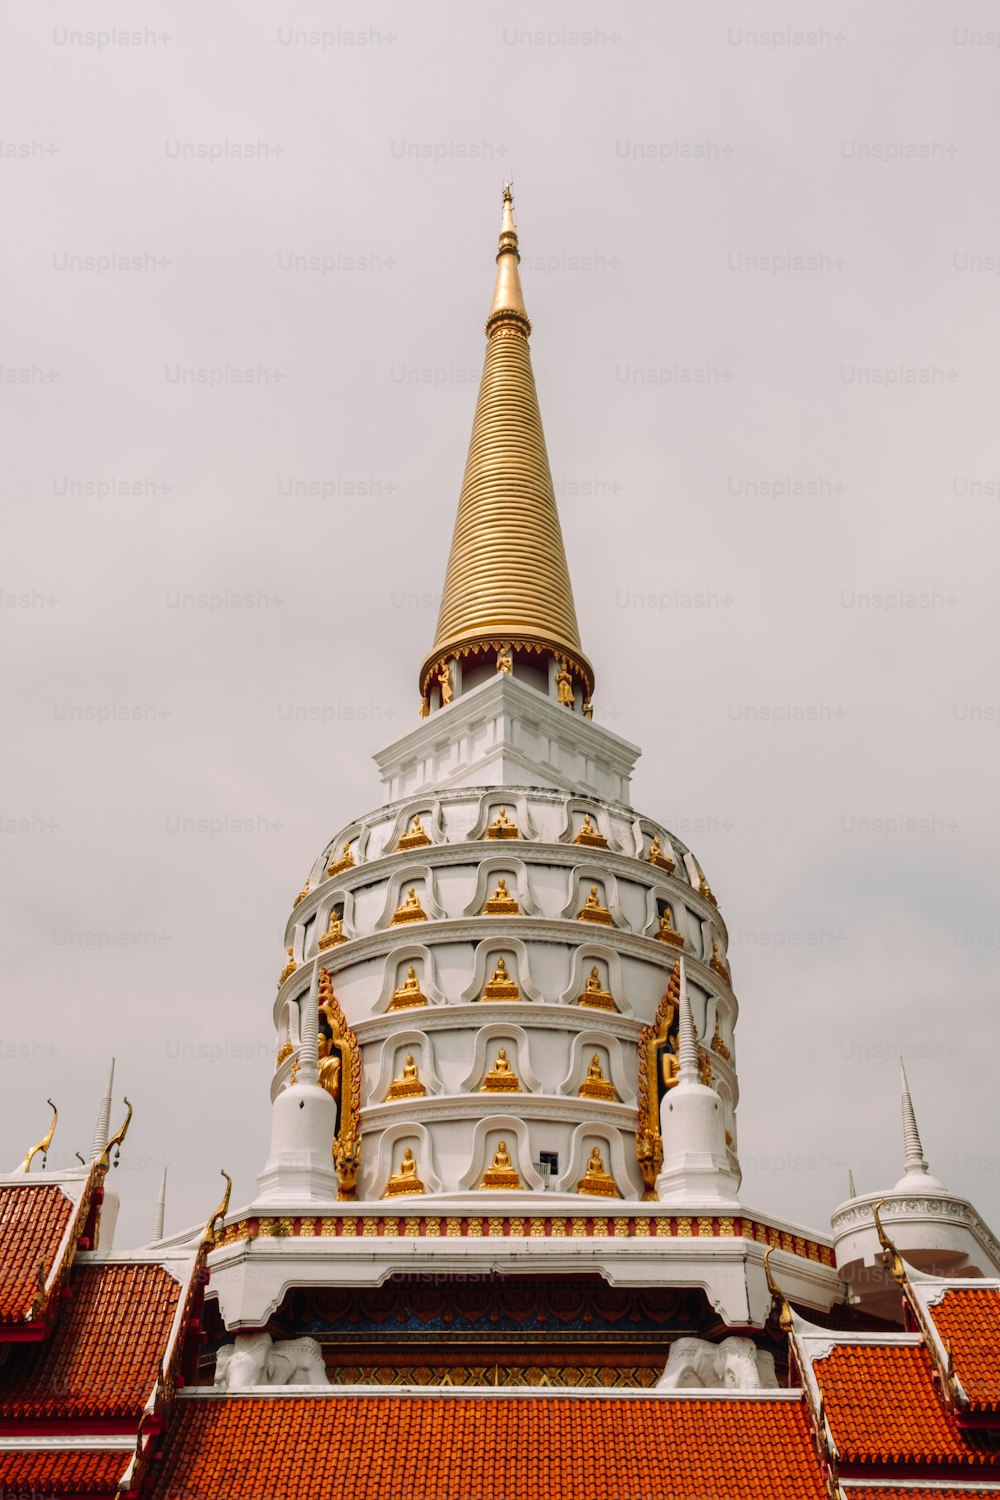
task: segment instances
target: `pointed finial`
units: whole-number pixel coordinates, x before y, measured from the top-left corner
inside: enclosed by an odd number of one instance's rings
[[[895,1245],[886,1232],[881,1220],[880,1211],[884,1206],[885,1200],[881,1199],[873,1207],[873,1218],[879,1241],[884,1253],[885,1262],[894,1280],[901,1284],[905,1282],[906,1276],[905,1268],[902,1260]]]
[[[699,1083],[699,1062],[697,1037],[686,984],[686,973],[683,958],[680,963],[679,1028],[679,1038],[678,1055],[679,1062],[678,1083]]]
[[[512,184],[508,181],[503,190],[501,227],[496,260],[498,269],[493,300],[486,325],[488,334],[500,323],[514,323],[525,336],[530,335],[531,327],[524,304],[517,266],[519,262],[518,237],[513,208]]]
[[[301,1031],[297,1078],[297,1082],[304,1084],[315,1084],[318,1079],[318,1009],[321,995],[324,991],[323,976],[329,986],[329,976],[325,970],[314,971],[301,1022]]]
[[[162,1240],[164,1227],[167,1177],[167,1166],[163,1168],[160,1188],[154,1215],[150,1243],[154,1244]]]
[[[115,1062],[112,1056],[106,1090],[100,1105],[91,1146],[90,1157],[91,1163],[99,1160],[102,1155],[107,1144],[110,1128],[110,1119]]]
[[[204,1242],[210,1246],[217,1244],[224,1227],[225,1216],[228,1212],[232,1189],[232,1179],[224,1169],[219,1169],[226,1182],[226,1187],[222,1198],[218,1206],[208,1220],[204,1234]]]
[[[768,1288],[772,1298],[772,1306],[775,1300],[778,1304],[779,1325],[786,1334],[791,1331],[793,1324],[791,1309],[785,1296],[776,1282],[770,1267],[770,1258],[773,1247],[768,1247],[764,1255],[764,1267]]]
[[[30,1170],[31,1162],[36,1154],[41,1153],[43,1157],[43,1165],[53,1138],[58,1118],[58,1111],[52,1100],[48,1098],[47,1102],[54,1114],[48,1130],[41,1140],[27,1152],[20,1169],[27,1174]]]
[[[924,1157],[903,1060],[899,1060],[903,1130],[905,1157],[905,1169],[908,1174],[913,1172],[926,1173],[928,1169],[928,1163]]]
[[[849,1199],[854,1199],[857,1195],[854,1177],[853,1174],[853,1170],[849,1168],[848,1173],[848,1195]]]
[[[126,1107],[126,1115],[119,1129],[107,1141],[100,1155],[95,1164],[101,1173],[106,1173],[111,1165],[111,1153],[116,1152],[115,1165],[117,1166],[121,1146],[124,1142],[133,1116],[133,1107],[127,1096],[123,1096],[123,1101]]]

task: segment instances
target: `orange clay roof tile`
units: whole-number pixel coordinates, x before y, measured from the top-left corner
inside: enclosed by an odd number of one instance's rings
[[[74,1210],[73,1201],[56,1185],[5,1185],[0,1187],[0,1265],[3,1269],[0,1279],[0,1323],[20,1322],[28,1317],[36,1294],[40,1261],[44,1263],[47,1280]]]
[[[33,1497],[115,1495],[118,1481],[125,1472],[132,1457],[132,1450],[111,1451],[50,1450],[33,1452],[0,1450],[0,1496],[20,1496],[27,1500]]]
[[[926,1464],[979,1466],[996,1464],[1000,1445],[988,1434],[962,1433],[949,1417],[932,1381],[932,1366],[925,1347],[913,1345],[838,1345],[828,1354],[813,1361],[813,1370],[824,1399],[828,1423],[842,1463]]]
[[[61,1420],[138,1418],[155,1384],[182,1288],[168,1272],[156,1264],[77,1264],[72,1277],[70,1298],[61,1303],[58,1323],[45,1343],[16,1345],[0,1371],[0,1420]]]
[[[927,1309],[944,1344],[951,1345],[954,1372],[969,1399],[973,1409],[996,1411],[1000,1406],[1000,1290],[971,1287],[949,1289],[939,1303]]]
[[[825,1489],[802,1402],[748,1400],[536,1399],[358,1397],[180,1399],[174,1409],[161,1460],[152,1467],[152,1495],[164,1500],[182,1494],[186,1500],[305,1500],[342,1491],[354,1500],[537,1500],[570,1494],[582,1500],[664,1497],[687,1500],[726,1496],[749,1500],[825,1500]]]

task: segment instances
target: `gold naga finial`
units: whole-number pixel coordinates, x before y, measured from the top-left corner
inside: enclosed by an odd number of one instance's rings
[[[907,1279],[904,1263],[895,1245],[886,1232],[881,1220],[880,1211],[883,1207],[885,1202],[884,1198],[873,1206],[873,1218],[880,1245],[884,1253],[890,1273],[897,1284],[903,1285]]]
[[[224,1169],[220,1169],[220,1173],[224,1177],[226,1184],[223,1196],[218,1206],[208,1219],[203,1237],[204,1243],[211,1245],[218,1244],[229,1207],[232,1189],[232,1179]],[[220,1219],[223,1225],[220,1227]]]
[[[51,1099],[46,1100],[53,1113],[53,1118],[47,1131],[40,1141],[28,1151],[23,1161],[21,1170],[25,1173],[29,1173],[33,1157],[41,1151],[43,1157],[43,1165],[52,1141],[58,1120],[58,1110]]]
[[[442,707],[454,685],[448,664],[455,660],[496,671],[509,653],[516,662],[532,656],[545,671],[551,661],[568,661],[570,674],[583,699],[592,698],[595,674],[582,652],[572,590],[528,346],[531,329],[520,282],[518,235],[510,183],[504,185],[494,292],[486,324],[486,355],[433,646],[422,664],[419,681],[423,704],[440,685]]]
[[[128,1098],[124,1096],[124,1103],[126,1107],[126,1115],[117,1132],[109,1138],[101,1155],[98,1159],[96,1165],[99,1172],[106,1173],[111,1165],[111,1153],[115,1152],[115,1166],[120,1156],[120,1148],[126,1137],[133,1115],[133,1107]]]
[[[777,1283],[770,1268],[770,1258],[773,1247],[768,1247],[765,1252],[763,1261],[767,1284],[773,1302],[777,1301],[779,1308],[779,1327],[787,1334],[791,1332],[793,1325],[793,1317],[789,1303]]]

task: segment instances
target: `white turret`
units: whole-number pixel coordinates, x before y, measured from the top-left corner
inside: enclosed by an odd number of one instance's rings
[[[336,1105],[334,1099],[318,1082],[318,967],[302,1009],[302,1032],[296,1081],[277,1094],[272,1105],[272,1131],[269,1158],[258,1180],[258,1203],[272,1205],[278,1201],[293,1204],[336,1201],[338,1185],[332,1162],[332,1146],[336,1130]]]
[[[693,1205],[736,1204],[739,1179],[731,1164],[725,1138],[725,1120],[721,1102],[716,1092],[700,1081],[698,1045],[686,982],[685,965],[681,959],[679,1010],[679,1068],[677,1084],[665,1095],[661,1108],[661,1128],[663,1140],[663,1166],[655,1184],[660,1201]]]
[[[900,1057],[900,1082],[905,1164],[904,1176],[896,1183],[893,1193],[945,1192],[944,1183],[929,1173],[927,1161],[924,1156],[904,1065]]]

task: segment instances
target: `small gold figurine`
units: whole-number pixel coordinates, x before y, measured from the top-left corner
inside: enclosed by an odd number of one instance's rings
[[[495,1062],[491,1071],[485,1075],[480,1091],[489,1092],[509,1092],[520,1091],[520,1084],[517,1076],[512,1069],[504,1048],[500,1048]]]
[[[294,1050],[293,1045],[290,1040],[286,1040],[281,1046],[278,1051],[275,1065],[279,1066],[291,1055]]]
[[[582,714],[585,719],[592,720],[593,716],[593,706],[591,698],[589,696],[584,699],[582,707]]]
[[[714,939],[712,942],[712,955],[709,962],[709,966],[725,980],[727,984],[731,984],[731,971],[727,962],[721,958],[718,944]]]
[[[507,674],[512,674],[512,657],[510,643],[505,643],[497,654],[496,667],[497,672]]]
[[[307,879],[306,883],[295,899],[292,907],[296,907],[310,894],[310,881]]]
[[[578,1003],[583,1006],[608,1010],[617,1011],[618,1007],[612,995],[602,987],[598,967],[594,964],[585,983],[584,989],[578,998]]]
[[[660,840],[657,835],[653,835],[648,855],[648,862],[671,873],[677,867],[674,860],[663,854]]]
[[[600,903],[598,885],[592,885],[585,903],[577,915],[577,920],[584,920],[608,926],[613,926],[613,920],[609,910]]]
[[[684,937],[674,929],[671,918],[670,906],[664,906],[660,919],[660,927],[655,935],[658,940],[679,948],[684,948]]]
[[[506,1142],[501,1140],[490,1167],[486,1170],[480,1184],[480,1188],[485,1190],[518,1191],[523,1187],[518,1171],[514,1168],[512,1159],[507,1150]]]
[[[676,1054],[665,1050],[661,1055],[660,1063],[661,1079],[664,1089],[668,1090],[674,1087],[679,1081],[679,1061]]]
[[[331,1040],[321,1032],[318,1037],[318,1082],[336,1102],[340,1095],[341,1061],[339,1054],[332,1046]]]
[[[349,840],[343,844],[340,857],[332,861],[327,868],[327,876],[331,877],[349,868],[353,867],[355,863],[350,843]]]
[[[402,851],[431,844],[432,841],[423,828],[419,814],[414,814],[408,828],[400,838],[396,846],[397,850]]]
[[[560,669],[556,677],[557,693],[557,700],[560,705],[573,710],[575,703],[575,694],[572,675],[569,670],[568,661],[564,658],[560,658]]]
[[[515,823],[510,820],[506,812],[506,808],[501,806],[498,811],[496,816],[488,827],[484,836],[488,839],[515,839],[519,837],[519,831]]]
[[[326,951],[335,946],[347,941],[347,937],[343,930],[341,918],[335,909],[331,909],[328,930],[319,938],[318,947],[319,951]]]
[[[521,997],[518,986],[509,973],[504,959],[501,955],[497,960],[496,966],[491,978],[487,983],[480,997],[482,1001],[520,1001]]]
[[[449,662],[445,661],[441,665],[437,673],[437,678],[440,688],[441,707],[446,707],[452,702],[454,694],[450,666]]]
[[[507,887],[505,877],[499,876],[493,896],[486,900],[483,909],[483,914],[499,915],[506,915],[519,914],[520,908],[517,899],[513,897]]]
[[[430,713],[430,703],[425,693],[421,698],[419,713],[419,717],[423,719],[428,717]]]
[[[585,814],[580,830],[574,840],[574,844],[593,847],[608,848],[608,840],[593,826],[590,814]]]
[[[390,1011],[425,1005],[428,1003],[427,998],[422,992],[413,965],[407,967],[407,974],[404,983],[394,991],[388,1010]]]
[[[338,1199],[342,1201],[350,1201],[355,1198],[361,1150],[361,1135],[348,1134],[335,1138],[332,1149],[333,1160],[338,1179]]]
[[[427,920],[426,914],[422,908],[414,887],[408,887],[406,900],[400,903],[391,920],[390,925],[399,925],[411,922]]]
[[[411,1148],[408,1146],[404,1149],[398,1170],[389,1180],[382,1196],[386,1198],[397,1196],[424,1193],[424,1186],[418,1176],[417,1163]]]
[[[707,900],[718,909],[718,901],[713,892],[703,871],[699,871],[699,878],[701,894]]]
[[[710,1049],[728,1063],[731,1059],[731,1052],[721,1034],[719,1015],[717,1011],[715,1018],[715,1023]]]
[[[407,1054],[401,1075],[392,1081],[386,1095],[386,1101],[402,1098],[426,1095],[426,1087],[420,1079],[418,1069],[412,1054]]]
[[[578,1192],[618,1198],[620,1194],[613,1178],[605,1169],[599,1146],[595,1144],[588,1160],[584,1178],[579,1182],[577,1188]]]
[[[295,972],[298,966],[294,959],[292,947],[287,947],[287,961],[279,976],[278,987],[282,985],[288,977]]]
[[[594,1054],[588,1070],[587,1077],[578,1092],[580,1097],[592,1098],[609,1101],[618,1101],[619,1097],[614,1085],[611,1081],[605,1078],[598,1053]]]

